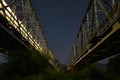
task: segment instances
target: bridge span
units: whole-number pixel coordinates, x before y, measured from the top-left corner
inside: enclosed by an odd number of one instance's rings
[[[70,54],[68,58],[67,64],[68,66],[68,70],[75,69],[75,68],[78,69],[83,65],[86,63],[94,63],[100,60],[116,54],[119,53],[120,53],[120,0],[89,0],[88,6],[81,22],[79,30],[76,36],[76,42],[72,48]]]
[[[54,59],[55,61],[55,59],[51,50],[48,46],[46,41],[45,36],[42,30],[42,28],[40,24],[40,22],[34,8],[33,9],[32,1],[30,0],[0,0],[0,50],[1,52],[5,52],[8,55],[12,56],[16,56],[17,53],[23,54],[27,53],[28,50],[26,49],[31,48],[34,50],[38,52],[42,55],[46,55],[50,57],[49,63],[55,66]],[[42,54],[45,53],[47,54]]]

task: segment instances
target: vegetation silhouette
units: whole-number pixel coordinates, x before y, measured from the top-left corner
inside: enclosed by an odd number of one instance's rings
[[[84,67],[79,70],[70,72],[68,71],[67,70],[65,65],[59,64],[59,62],[57,62],[58,66],[59,66],[59,70],[55,69],[49,62],[49,56],[45,55],[42,55],[36,51],[32,47],[28,49],[29,53],[21,54],[19,54],[15,57],[11,57],[9,60],[9,62],[4,64],[0,65],[0,80],[118,80],[120,79],[119,70],[120,70],[119,68],[120,56],[116,56],[115,58],[110,59],[109,63],[106,65],[108,66],[106,70],[101,70],[96,67],[96,65],[87,63]],[[42,54],[47,54],[44,52],[42,52]],[[20,53],[23,51],[19,52]]]

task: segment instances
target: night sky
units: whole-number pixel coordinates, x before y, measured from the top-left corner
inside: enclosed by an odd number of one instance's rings
[[[43,31],[46,37],[48,45],[51,49],[53,52],[56,59],[61,63],[65,64],[69,54],[72,46],[73,46],[75,42],[75,38],[80,25],[80,23],[85,12],[88,2],[88,0],[32,0],[33,4],[40,21],[41,25],[43,29]]]

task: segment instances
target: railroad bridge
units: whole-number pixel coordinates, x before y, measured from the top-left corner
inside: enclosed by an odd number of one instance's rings
[[[19,55],[17,54],[25,54],[29,53],[29,49],[31,49],[36,52],[42,55],[45,55],[50,57],[49,63],[55,66],[54,59],[55,61],[55,59],[51,50],[48,46],[46,41],[45,36],[42,30],[42,28],[40,24],[40,22],[33,6],[31,0],[0,0],[0,52],[3,52],[8,55],[16,57]]]
[[[70,70],[76,68],[78,69],[81,66],[86,63],[94,63],[100,60],[116,54],[120,53],[120,0],[89,0],[88,6],[83,17],[83,21],[82,19],[79,30],[76,36],[76,42],[73,46],[71,50],[70,54],[68,58],[67,64],[68,66],[68,70]]]

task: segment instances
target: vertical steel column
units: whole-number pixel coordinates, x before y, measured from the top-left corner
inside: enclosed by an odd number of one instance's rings
[[[15,0],[12,1],[15,2],[12,9],[13,10],[13,14],[14,12],[16,16],[17,11],[16,13],[16,4]]]
[[[33,36],[33,32],[31,27],[32,25],[31,25],[31,19],[30,19],[30,6],[29,6],[30,3],[29,0],[26,3],[27,6],[26,6],[27,12],[26,15],[27,15],[27,21],[29,19],[28,23],[29,22],[29,26],[28,26],[28,29],[30,33]],[[30,22],[29,21],[30,21]]]
[[[82,24],[83,30],[84,37],[83,35],[84,41],[83,39],[84,43],[83,41],[84,45],[84,49],[87,43],[88,43],[87,38],[87,32],[84,24]]]
[[[88,38],[90,35],[89,36],[90,28],[90,23],[89,18],[89,14],[88,12],[86,16],[87,24],[87,34],[86,32],[87,35],[87,40],[90,38]]]
[[[76,45],[74,45],[73,48],[74,57],[76,57]]]
[[[89,14],[87,13],[86,19],[87,19],[87,26],[88,26],[88,29],[89,29],[90,26],[90,21],[89,21]],[[88,30],[89,31],[89,30]]]
[[[22,4],[23,14],[23,24],[26,29],[26,20],[25,22],[26,18],[25,9],[25,4],[24,0],[22,0]]]
[[[92,1],[91,5],[92,17],[91,15],[92,18],[90,28],[90,39],[92,37],[94,32],[93,33],[94,29],[94,2]]]
[[[98,28],[99,24],[98,21],[99,23],[98,18],[98,11],[97,7],[96,0],[94,0],[94,13],[96,26],[97,35],[99,35],[99,31]]]
[[[111,0],[112,6],[113,8],[115,4],[115,0]]]

